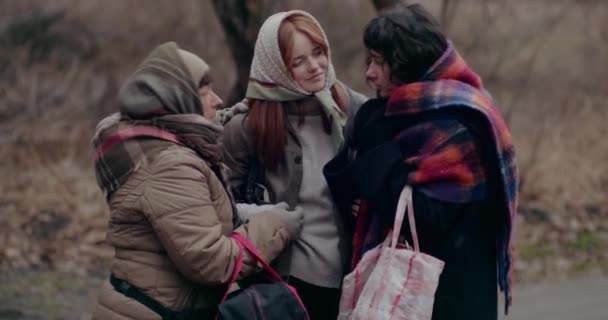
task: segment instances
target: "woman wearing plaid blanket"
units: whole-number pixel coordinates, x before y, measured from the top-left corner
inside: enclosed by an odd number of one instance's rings
[[[364,41],[369,53],[366,77],[377,90],[378,98],[370,100],[362,106],[355,119],[353,140],[323,169],[332,193],[344,212],[355,216],[353,267],[365,252],[381,243],[393,222],[398,195],[406,184],[412,186],[416,221],[421,250],[444,261],[445,265],[435,297],[432,319],[497,319],[497,283],[506,295],[505,312],[510,303],[510,276],[512,271],[514,218],[517,200],[517,171],[512,141],[504,121],[478,76],[468,67],[453,45],[441,32],[438,25],[429,13],[419,5],[397,7],[381,14],[370,22],[365,30]],[[404,238],[411,241],[408,223],[403,222]]]

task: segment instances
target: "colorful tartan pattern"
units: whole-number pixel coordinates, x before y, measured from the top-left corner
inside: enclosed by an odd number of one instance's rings
[[[517,196],[518,174],[512,139],[506,124],[491,98],[484,90],[480,78],[467,65],[450,43],[448,49],[429,71],[422,77],[421,81],[402,86],[396,89],[390,97],[385,115],[389,117],[410,114],[418,114],[434,110],[461,110],[465,112],[472,112],[482,116],[486,132],[493,142],[495,166],[491,170],[498,170],[501,187],[501,211],[506,215],[505,224],[498,240],[498,280],[501,290],[505,291],[506,302],[505,309],[511,304],[510,286],[514,251],[513,238],[515,227],[515,216],[517,209]],[[467,154],[468,143],[461,143],[443,148],[423,158],[409,158],[405,161],[417,164],[417,169],[409,178],[411,185],[423,184],[431,181],[456,177],[463,190],[473,198],[475,191],[474,185],[481,177],[472,169],[480,165],[461,156]],[[437,142],[450,133],[439,127],[424,129],[434,131],[433,136],[423,148],[438,148]],[[409,133],[403,131],[398,138],[406,143]]]
[[[121,119],[118,113],[101,120],[92,143],[96,151],[95,162],[95,170],[97,182],[107,199],[118,189],[137,168],[144,166],[155,157],[158,145],[154,144],[144,143],[142,138],[154,138],[180,144],[193,150],[203,159],[207,161],[214,172],[222,179],[223,176],[220,171],[221,163],[221,147],[220,138],[222,131],[222,127],[211,122],[199,115],[191,114],[161,116],[147,120],[131,120]]]
[[[399,133],[396,139],[401,142],[406,163],[417,169],[408,176],[408,184],[422,187],[427,195],[443,200],[458,203],[464,203],[483,199],[485,195],[486,177],[480,161],[479,151],[471,135],[463,125],[456,121],[445,120],[429,121],[408,128]]]
[[[500,201],[500,214],[504,215],[504,224],[498,234],[497,245],[498,282],[506,297],[505,309],[511,304],[511,280],[514,250],[513,241],[517,203],[518,172],[512,140],[505,122],[488,94],[484,91],[481,80],[466,64],[450,43],[446,51],[442,56],[419,81],[399,87],[393,92],[388,102],[385,114],[387,118],[426,113],[441,111],[457,112],[461,114],[472,114],[484,129],[483,135],[492,141],[492,170],[496,170],[501,188]],[[461,126],[454,125],[453,121],[434,120],[405,128],[395,137],[404,146],[405,162],[414,166],[414,170],[408,177],[408,184],[427,191],[432,197],[453,202],[465,202],[479,199],[485,188],[486,179],[471,135],[458,135]],[[363,252],[377,244],[378,239],[382,239],[386,230],[376,229],[370,226],[366,234],[355,234],[355,243],[363,243]],[[369,212],[364,210],[359,212],[359,219],[370,219],[365,217]],[[370,225],[375,225],[375,219],[371,218]]]

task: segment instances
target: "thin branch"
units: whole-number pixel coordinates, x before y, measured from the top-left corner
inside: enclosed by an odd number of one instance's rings
[[[569,6],[562,6],[561,11],[547,23],[547,29],[550,30],[549,34],[544,35],[540,40],[535,42],[535,46],[531,57],[528,61],[527,66],[523,69],[527,71],[520,84],[521,92],[522,92],[528,89],[537,61],[543,48],[551,37],[557,30],[559,25],[563,20]],[[522,100],[523,94],[517,94],[508,106],[505,115],[505,122],[510,123],[514,111]]]
[[[453,19],[456,14],[458,3],[457,1],[449,0],[442,0],[442,3],[440,13],[440,22],[443,29],[445,30],[449,29],[449,26],[453,20]]]
[[[81,64],[79,59],[73,59],[67,72],[63,78],[62,76],[62,81],[58,85],[54,86],[54,90],[49,93],[45,98],[45,102],[48,100],[60,98],[67,96],[69,90],[73,89],[73,85],[74,85],[80,73],[80,68]]]
[[[541,145],[544,140],[546,131],[554,122],[554,120],[547,117],[544,120],[541,126],[537,129],[533,138],[532,147],[532,152],[527,162],[521,165],[521,170],[520,175],[521,179],[519,187],[519,192],[523,192],[524,188],[529,180],[532,170],[536,165],[540,163]],[[560,107],[556,117],[559,119],[563,118],[570,104],[571,99],[568,96],[563,102]]]

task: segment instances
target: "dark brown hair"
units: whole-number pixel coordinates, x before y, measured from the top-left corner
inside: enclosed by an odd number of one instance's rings
[[[420,5],[415,4],[406,6],[398,6],[383,12],[369,22],[364,31],[364,44],[366,48],[378,52],[382,56],[389,66],[391,73],[391,80],[396,84],[403,84],[418,81],[425,73],[441,56],[447,47],[447,39],[441,31],[438,22]]]

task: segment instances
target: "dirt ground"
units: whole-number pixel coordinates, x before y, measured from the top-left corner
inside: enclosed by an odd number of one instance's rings
[[[105,277],[105,273],[81,275],[62,273],[45,269],[32,269],[28,270],[6,270],[0,273],[0,319],[47,320],[68,320],[89,319],[92,311],[98,290]]]

